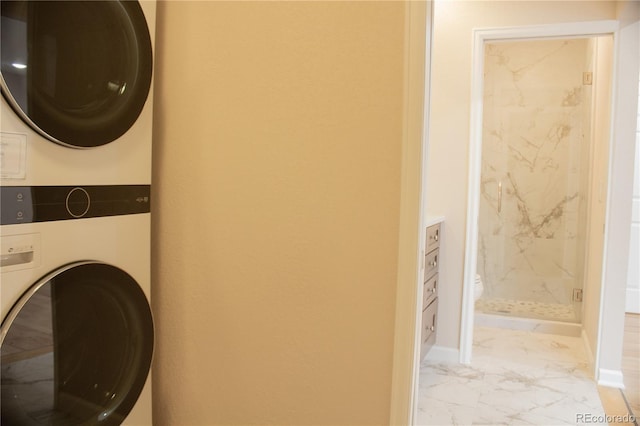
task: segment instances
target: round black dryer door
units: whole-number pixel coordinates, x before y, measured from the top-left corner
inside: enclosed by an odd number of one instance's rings
[[[145,294],[133,278],[121,269],[103,263],[78,262],[54,271],[32,286],[15,305],[3,321],[0,331],[1,408],[1,425],[120,425],[132,409],[144,386],[150,369],[154,340],[153,323],[150,308]]]
[[[34,1],[30,0],[14,1],[1,0],[0,4],[1,14],[1,92],[19,116],[36,131],[51,140],[68,146],[82,148],[104,145],[119,138],[135,123],[145,104],[150,88],[153,61],[151,41],[146,19],[138,1],[79,1]]]

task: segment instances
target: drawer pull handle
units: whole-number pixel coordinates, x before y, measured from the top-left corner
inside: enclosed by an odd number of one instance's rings
[[[433,325],[429,327],[429,330],[433,332],[435,329],[435,325],[434,327]]]
[[[432,288],[431,289],[431,293],[435,293],[436,292],[436,288],[434,287]]]
[[[434,267],[438,266],[437,265],[437,261],[435,259],[434,261],[429,263],[429,266]]]
[[[498,184],[498,208],[497,206],[498,213],[500,213],[502,208],[502,184],[501,180]]]

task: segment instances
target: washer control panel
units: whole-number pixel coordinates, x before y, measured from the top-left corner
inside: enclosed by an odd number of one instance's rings
[[[30,187],[18,186],[12,186],[0,187],[0,203],[2,207],[0,217],[0,225],[40,222],[99,217],[146,213],[150,212],[150,185],[106,185],[102,186],[34,186]]]
[[[79,218],[84,217],[88,213],[91,203],[91,199],[89,193],[85,189],[80,187],[77,187],[70,190],[66,197],[65,204],[68,213],[75,218]]]

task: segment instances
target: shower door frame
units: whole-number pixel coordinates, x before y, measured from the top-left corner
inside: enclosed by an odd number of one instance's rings
[[[614,51],[612,83],[611,118],[612,128],[610,132],[609,149],[611,154],[614,147],[613,129],[615,125],[614,108],[618,75],[618,31],[621,24],[616,20],[598,21],[518,27],[474,29],[473,34],[472,82],[471,102],[467,216],[463,291],[459,361],[464,364],[470,364],[472,355],[474,312],[474,285],[477,261],[478,223],[480,196],[483,114],[484,52],[485,42],[553,38],[587,37],[612,35],[614,39]],[[605,248],[603,256],[603,266],[607,261],[608,256],[612,255],[611,248],[607,251],[607,236],[612,218],[609,213],[612,205],[610,194],[607,200],[607,212],[605,240]],[[601,341],[600,336],[602,325],[602,304],[601,302],[598,338],[598,351],[594,365],[596,377],[598,377],[598,356]],[[611,165],[614,157],[610,155],[609,162],[609,185],[611,185]]]

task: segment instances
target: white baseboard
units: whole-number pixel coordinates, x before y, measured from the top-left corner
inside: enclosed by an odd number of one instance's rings
[[[437,346],[433,346],[427,354],[425,359],[430,361],[442,363],[452,364],[456,364],[460,362],[460,353],[458,349],[446,347]]]
[[[626,293],[625,312],[630,313],[640,314],[640,289],[634,288],[627,288]]]
[[[593,372],[594,370],[595,372],[595,358],[591,349],[590,342],[588,338],[588,336],[584,329],[582,329],[581,336],[589,365],[589,370]]]
[[[598,385],[616,388],[623,389],[625,388],[623,378],[623,373],[619,370],[615,370],[599,369],[599,376],[597,381]]]

